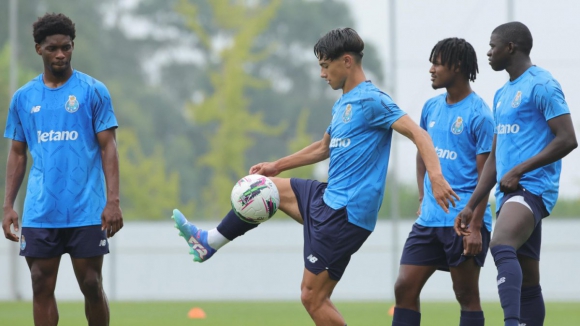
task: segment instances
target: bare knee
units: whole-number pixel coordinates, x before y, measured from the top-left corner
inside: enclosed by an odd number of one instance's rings
[[[102,279],[99,275],[91,275],[84,278],[80,284],[81,291],[85,297],[90,298],[100,298],[102,295]]]
[[[45,295],[54,295],[54,290],[56,279],[56,275],[44,273],[38,270],[31,270],[31,277],[33,293],[34,296]]]
[[[473,311],[481,311],[479,292],[478,288],[467,287],[462,285],[455,285],[455,283],[453,287],[455,294],[456,298],[462,309],[462,310]]]
[[[399,276],[395,284],[394,289],[396,301],[397,306],[408,309],[418,310],[419,302],[420,289],[417,285],[417,283],[407,278]]]
[[[317,292],[313,289],[307,286],[302,286],[301,293],[301,301],[303,305],[310,314],[320,308],[323,304],[323,300]]]

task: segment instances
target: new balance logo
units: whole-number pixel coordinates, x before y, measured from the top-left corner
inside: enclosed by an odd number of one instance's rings
[[[101,240],[99,244],[99,247],[103,247],[106,246],[107,242],[107,240]]]
[[[191,236],[188,242],[191,244],[192,244],[192,249],[196,251],[201,259],[204,259],[208,252],[206,248],[201,244],[200,244],[194,236]]]
[[[31,110],[31,113],[36,113],[40,111],[41,107],[42,106],[33,106]]]
[[[528,325],[525,323],[521,323],[523,324],[519,324],[519,326],[524,326]]]
[[[317,263],[315,262],[319,259],[311,254],[306,258],[312,263]]]
[[[505,277],[501,277],[501,278],[497,280],[497,285],[499,286],[501,284],[505,283],[506,280]]]

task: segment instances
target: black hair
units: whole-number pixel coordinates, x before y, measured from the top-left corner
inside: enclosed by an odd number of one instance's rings
[[[477,57],[474,49],[471,44],[464,39],[455,37],[453,38],[447,38],[440,41],[433,48],[429,57],[429,62],[434,62],[440,55],[440,64],[449,67],[458,67],[463,75],[470,81],[475,81],[478,70]]]
[[[527,26],[520,22],[510,22],[501,25],[497,27],[493,30],[492,34],[496,34],[500,39],[500,40],[506,44],[511,42],[515,44],[516,49],[524,53],[524,54],[529,55],[533,46],[533,38],[531,32]]]
[[[59,14],[53,13],[51,14],[47,13],[43,16],[39,17],[37,21],[33,23],[33,35],[35,43],[40,44],[44,41],[46,37],[59,34],[63,35],[67,35],[71,38],[71,42],[75,37],[75,25],[70,18],[60,13]]]
[[[320,60],[334,60],[346,53],[352,54],[355,58],[357,62],[360,62],[363,56],[364,43],[363,41],[355,30],[347,27],[348,28],[340,28],[332,30],[320,38],[314,47],[314,55]]]

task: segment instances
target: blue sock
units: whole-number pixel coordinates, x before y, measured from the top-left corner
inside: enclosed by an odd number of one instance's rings
[[[463,311],[462,309],[461,313],[459,326],[484,326],[485,322],[483,311]]]
[[[395,307],[393,317],[392,326],[419,326],[420,324],[421,316],[420,312],[408,309],[400,308]]]
[[[539,285],[530,287],[522,288],[521,293],[521,302],[520,323],[529,326],[541,326],[544,324],[545,314],[545,307],[542,292],[541,286]]]
[[[519,326],[520,306],[520,299],[522,280],[522,273],[517,256],[516,251],[513,247],[505,245],[499,245],[490,249],[493,257],[498,271],[497,281],[500,300],[504,313],[505,326]]]
[[[253,224],[245,222],[236,215],[233,210],[230,210],[217,227],[217,230],[226,238],[231,241],[240,236],[244,234],[248,231],[257,227],[260,224]]]

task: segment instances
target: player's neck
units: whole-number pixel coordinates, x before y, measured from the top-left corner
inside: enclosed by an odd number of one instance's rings
[[[513,60],[511,65],[506,68],[506,70],[508,73],[510,77],[510,81],[512,81],[518,78],[519,77],[533,65],[529,56],[524,56],[526,57],[516,58]]]
[[[61,86],[65,84],[73,74],[73,69],[71,68],[60,74],[56,75],[49,71],[50,70],[45,69],[43,75],[43,81],[46,86],[50,88],[56,88]]]
[[[351,75],[347,78],[343,87],[343,94],[347,93],[353,89],[361,83],[367,80],[365,75],[361,68],[356,70],[357,71],[353,71]]]
[[[446,98],[446,103],[449,104],[453,104],[457,103],[461,101],[471,94],[473,92],[468,81],[465,83],[457,83],[459,84],[453,86],[446,89],[447,93]]]

